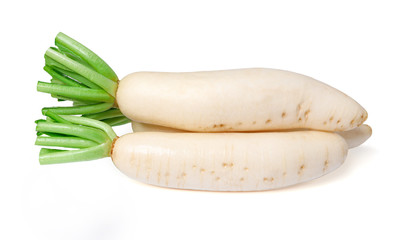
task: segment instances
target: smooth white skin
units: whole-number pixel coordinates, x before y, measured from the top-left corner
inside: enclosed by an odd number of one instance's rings
[[[347,143],[349,148],[353,148],[361,145],[362,144],[371,137],[372,133],[372,128],[368,125],[364,124],[352,130],[341,132],[335,132],[340,135],[345,139]]]
[[[372,134],[372,128],[368,125],[364,124],[360,126],[351,130],[340,132],[335,132],[345,139],[347,143],[349,149],[359,146],[369,139]],[[156,125],[137,122],[132,121],[131,124],[133,132],[177,132],[175,133],[182,132],[187,132],[179,129],[169,128],[165,127]]]
[[[236,133],[174,133],[152,132],[131,133],[120,137],[114,144],[112,155],[113,162],[118,169],[130,177],[149,184],[165,187],[185,189],[220,191],[254,191],[275,189],[308,181],[328,173],[339,167],[345,160],[348,148],[344,139],[335,133],[312,131],[296,131],[294,132]]]
[[[120,81],[117,93],[117,103],[122,113],[131,120],[197,132],[259,131],[265,131],[283,129],[314,129],[330,131],[343,131],[352,129],[362,124],[367,119],[367,112],[355,101],[343,93],[315,79],[299,74],[281,70],[256,68],[202,72],[178,73],[139,72],[128,75]]]
[[[174,132],[176,133],[189,132],[184,130],[166,127],[152,124],[148,124],[139,122],[131,121],[131,125],[133,132]]]

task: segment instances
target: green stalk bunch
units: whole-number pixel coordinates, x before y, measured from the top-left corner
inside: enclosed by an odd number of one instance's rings
[[[84,117],[65,115],[59,115],[49,110],[45,110],[43,115],[47,116],[45,120],[41,119],[36,121],[37,138],[35,144],[41,146],[56,147],[58,148],[43,148],[40,150],[39,159],[40,164],[48,164],[84,161],[98,159],[110,156],[112,145],[114,141],[117,137],[115,133],[109,125],[101,121]]]
[[[55,39],[55,43],[56,47],[50,47],[45,54],[45,65],[44,69],[51,77],[50,82],[43,82],[39,81],[37,85],[37,91],[41,92],[48,93],[59,101],[72,101],[72,106],[47,107],[42,109],[43,114],[50,112],[61,115],[82,115],[86,117],[102,121],[112,126],[122,125],[131,122],[116,108],[115,97],[118,84],[118,77],[108,64],[93,52],[77,41],[60,32]]]

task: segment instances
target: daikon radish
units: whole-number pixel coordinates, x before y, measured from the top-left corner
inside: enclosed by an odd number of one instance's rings
[[[117,103],[122,113],[128,118],[132,120],[191,131],[204,132],[241,131],[257,131],[302,128],[332,131],[343,131],[352,129],[362,124],[367,119],[367,113],[358,103],[341,92],[325,84],[306,76],[291,72],[272,69],[239,69],[232,70],[186,73],[168,73],[140,72],[131,74],[121,80],[117,92]]]
[[[347,152],[346,142],[339,136],[333,133],[310,131],[296,131],[298,132],[238,133],[173,133],[149,132],[128,134],[118,139],[115,143],[112,155],[113,162],[120,171],[133,178],[154,185],[175,188],[220,191],[251,191],[275,189],[308,181],[328,173],[339,167],[344,162]]]
[[[174,133],[152,132],[133,133],[117,138],[111,128],[107,124],[87,118],[72,116],[58,116],[50,112],[45,112],[51,119],[37,122],[37,132],[50,136],[39,136],[35,143],[39,145],[78,148],[78,150],[64,150],[42,149],[40,153],[40,164],[47,164],[91,160],[111,156],[113,162],[118,169],[130,177],[146,183],[163,187],[217,191],[253,191],[275,189],[308,181],[326,174],[339,167],[345,160],[347,153],[347,145],[344,139],[335,133],[310,131],[247,133]]]
[[[81,114],[90,118],[95,118],[114,125],[126,123],[131,120],[197,132],[244,132],[302,128],[329,131],[346,131],[361,125],[367,118],[367,113],[363,107],[350,97],[336,89],[305,75],[282,70],[258,68],[179,73],[141,72],[129,74],[120,81],[112,69],[92,51],[64,34],[60,33],[55,40],[57,48],[49,48],[45,53],[46,64],[45,69],[52,77],[51,83],[39,82],[37,87],[38,91],[48,93],[61,100],[72,100],[76,106],[44,108],[43,111],[52,110],[57,114],[74,115]]]

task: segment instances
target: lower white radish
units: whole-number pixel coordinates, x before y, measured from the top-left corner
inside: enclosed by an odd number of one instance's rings
[[[344,139],[335,133],[312,131],[296,131],[294,132],[239,133],[178,133],[144,132],[124,135],[115,142],[112,152],[112,159],[118,169],[132,178],[154,185],[174,188],[219,191],[251,191],[275,189],[308,181],[328,173],[339,167],[345,160],[348,148]]]
[[[372,135],[372,128],[368,125],[364,124],[360,126],[351,130],[335,132],[344,138],[347,143],[349,149],[356,147],[360,145],[370,138],[369,137]],[[147,124],[133,121],[131,124],[134,133],[135,132],[188,132],[188,131],[177,129],[160,126],[151,124]]]
[[[165,187],[217,191],[252,191],[274,189],[296,184],[314,179],[330,172],[339,167],[345,160],[348,149],[347,143],[342,137],[334,133],[315,131],[272,132],[250,133],[178,133],[146,132],[132,133],[117,138],[110,126],[97,120],[82,117],[57,115],[52,112],[45,112],[51,120],[38,120],[36,129],[39,135],[36,141],[36,145],[75,148],[80,149],[63,151],[59,149],[42,148],[39,159],[41,164],[59,163],[90,160],[110,156],[117,168],[130,177],[151,184]]]

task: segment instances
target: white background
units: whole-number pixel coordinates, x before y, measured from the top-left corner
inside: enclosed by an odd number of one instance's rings
[[[0,46],[2,105],[1,124],[2,133],[0,177],[0,239],[219,239],[413,239],[414,197],[413,120],[414,15],[409,1],[274,1],[94,1],[4,1],[0,4],[1,42]],[[47,94],[36,93],[36,80],[48,81],[50,77],[42,70],[44,51],[53,44],[54,37],[60,30],[90,47],[109,63],[120,77],[135,71],[190,71],[255,67],[266,67],[290,70],[311,76],[339,89],[355,99],[369,111],[368,123],[373,127],[374,133],[371,139],[359,148],[350,150],[346,163],[337,171],[311,182],[280,190],[254,193],[221,193],[164,189],[150,186],[130,180],[116,169],[109,158],[93,161],[69,164],[42,166],[38,164],[39,147],[35,147],[35,119],[41,118],[40,107],[57,104]],[[115,129],[119,135],[129,132],[128,126]]]

